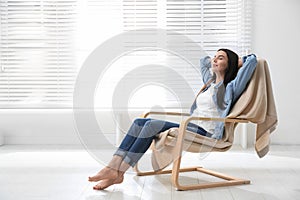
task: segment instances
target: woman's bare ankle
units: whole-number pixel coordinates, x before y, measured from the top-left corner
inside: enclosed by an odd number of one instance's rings
[[[123,160],[124,159],[120,156],[116,155],[114,155],[112,159],[107,166],[110,168],[115,169],[113,170],[118,170]]]
[[[99,172],[95,175],[91,177],[89,177],[89,181],[93,181],[94,182],[106,179],[116,179],[118,176],[119,175],[118,170],[111,168],[107,166],[104,168]]]

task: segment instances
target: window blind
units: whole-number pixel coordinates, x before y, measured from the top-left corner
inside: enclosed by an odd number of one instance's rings
[[[123,31],[127,31],[146,28],[161,28],[167,30],[165,43],[166,49],[172,49],[177,42],[176,39],[178,35],[183,34],[192,40],[192,42],[187,42],[182,50],[180,48],[181,56],[189,58],[192,63],[198,63],[201,55],[198,48],[195,49],[195,44],[199,45],[208,55],[213,56],[218,48],[228,48],[234,50],[240,55],[244,55],[251,50],[250,42],[251,38],[251,1],[245,0],[146,0],[123,0]],[[135,42],[135,37],[152,33],[141,31],[124,42],[125,49],[139,49],[138,52],[132,52],[119,63],[119,68],[115,66],[115,70],[111,67],[112,73],[103,78],[103,93],[100,92],[97,101],[100,105],[108,105],[112,100],[113,93],[117,90],[121,90],[120,98],[122,95],[122,91],[126,91],[125,86],[137,83],[145,83],[132,95],[129,103],[131,107],[147,107],[157,105],[164,107],[190,107],[193,97],[187,87],[187,85],[196,93],[202,87],[201,76],[199,73],[195,73],[195,69],[176,55],[171,54],[165,51],[157,50],[142,49],[143,46],[156,47],[159,45],[154,41]],[[176,76],[170,77],[170,70],[165,68],[157,69],[149,68],[128,77],[122,81],[122,86],[118,86],[117,82],[121,80],[128,73],[134,69],[134,66],[141,66],[147,64],[158,64],[169,67],[176,72]],[[181,76],[185,81],[177,81]],[[187,97],[179,101],[180,96]],[[177,92],[172,94],[172,90]],[[163,84],[161,80],[165,81]],[[184,82],[188,84],[182,84]]]
[[[251,2],[246,0],[191,0],[185,1],[167,0],[167,28],[174,30],[189,36],[196,42],[200,44],[209,54],[214,54],[217,49],[221,47],[231,48],[238,53],[245,53],[244,51],[250,48],[250,41],[249,41],[251,26]]]
[[[1,67],[0,80],[0,104],[1,108],[18,107],[34,108],[41,107],[71,107],[73,87],[77,71],[74,61],[74,55],[73,40],[76,11],[76,0],[57,0],[53,1],[45,0],[0,0],[1,18],[1,39],[0,62]]]
[[[166,46],[171,47],[174,43],[171,38],[177,34],[184,34],[205,50],[211,57],[219,47],[230,48],[242,55],[251,50],[251,0],[110,0],[59,0],[55,1],[39,0],[0,0],[1,17],[0,84],[0,104],[1,108],[12,107],[72,107],[74,82],[80,66],[92,50],[109,38],[124,31],[146,28],[162,28],[170,31],[166,36]],[[189,65],[177,56],[161,50],[148,49],[129,53],[116,61],[113,64],[99,83],[100,92],[97,92],[96,102],[101,106],[110,106],[115,88],[122,78],[139,66],[146,64],[157,64],[170,67],[184,78],[196,93],[201,85],[198,74],[195,74]],[[155,74],[151,67],[140,74],[139,80],[165,80],[170,83],[168,88],[158,84],[139,88],[131,98],[129,103],[133,106],[142,105],[147,98],[150,104],[156,101],[164,106],[177,106],[178,97],[170,94],[169,88],[179,91],[178,95],[186,95],[186,88],[175,79],[169,79],[167,68],[162,69],[160,74]],[[187,43],[182,51],[183,56],[187,56],[199,63],[199,53],[192,44]],[[155,42],[135,43],[133,38],[123,42],[124,47],[129,49],[147,46],[158,46]],[[137,79],[132,73],[126,80]],[[183,102],[186,106],[192,103],[187,100]]]

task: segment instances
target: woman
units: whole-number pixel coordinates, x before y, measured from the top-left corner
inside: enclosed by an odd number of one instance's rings
[[[219,49],[213,59],[208,56],[200,60],[201,72],[205,84],[198,94],[191,108],[191,114],[197,116],[226,117],[233,104],[243,92],[255,69],[257,61],[254,54],[239,58],[237,54],[228,49]],[[179,127],[179,124],[161,120],[146,118],[144,119],[136,119],[131,126],[122,142],[109,164],[94,176],[89,177],[89,181],[96,182],[101,181],[93,188],[97,190],[103,190],[111,185],[121,183],[124,177],[124,174],[129,167],[133,167],[147,150],[151,144],[152,140],[161,132],[173,127]],[[187,129],[202,135],[218,139],[222,138],[224,127],[224,123],[203,122],[199,126],[190,122]]]

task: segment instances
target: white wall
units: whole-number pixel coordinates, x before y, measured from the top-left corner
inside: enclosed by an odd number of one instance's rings
[[[74,115],[72,109],[0,109],[0,136],[4,137],[4,144],[61,144],[72,145],[81,143],[81,134],[85,134],[85,132],[77,131],[77,127],[74,119]],[[111,143],[109,145],[115,144],[115,133],[116,127],[114,119],[110,117],[110,113],[106,112],[96,112],[97,120],[102,121],[100,122],[102,132],[99,131],[89,135],[89,140],[95,140],[96,137],[100,145],[106,145],[107,142],[103,143],[103,136]],[[89,130],[89,123],[85,121],[86,129]]]
[[[277,129],[272,136],[272,143],[300,144],[300,88],[299,90],[300,73],[300,0],[255,0],[253,3],[254,8],[253,27],[253,52],[259,56],[264,58],[268,61],[272,76],[273,86],[279,119],[279,124]]]

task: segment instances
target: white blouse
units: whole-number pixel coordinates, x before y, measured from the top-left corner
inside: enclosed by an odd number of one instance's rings
[[[215,88],[215,84],[212,83],[210,87],[204,92],[199,95],[196,100],[197,107],[193,113],[192,116],[205,117],[211,117],[216,118],[220,117],[220,114],[218,112],[217,107],[213,100],[213,96]],[[192,121],[192,123],[194,123],[200,126],[210,133],[213,133],[216,125],[216,121],[206,121],[199,120],[195,121]]]

